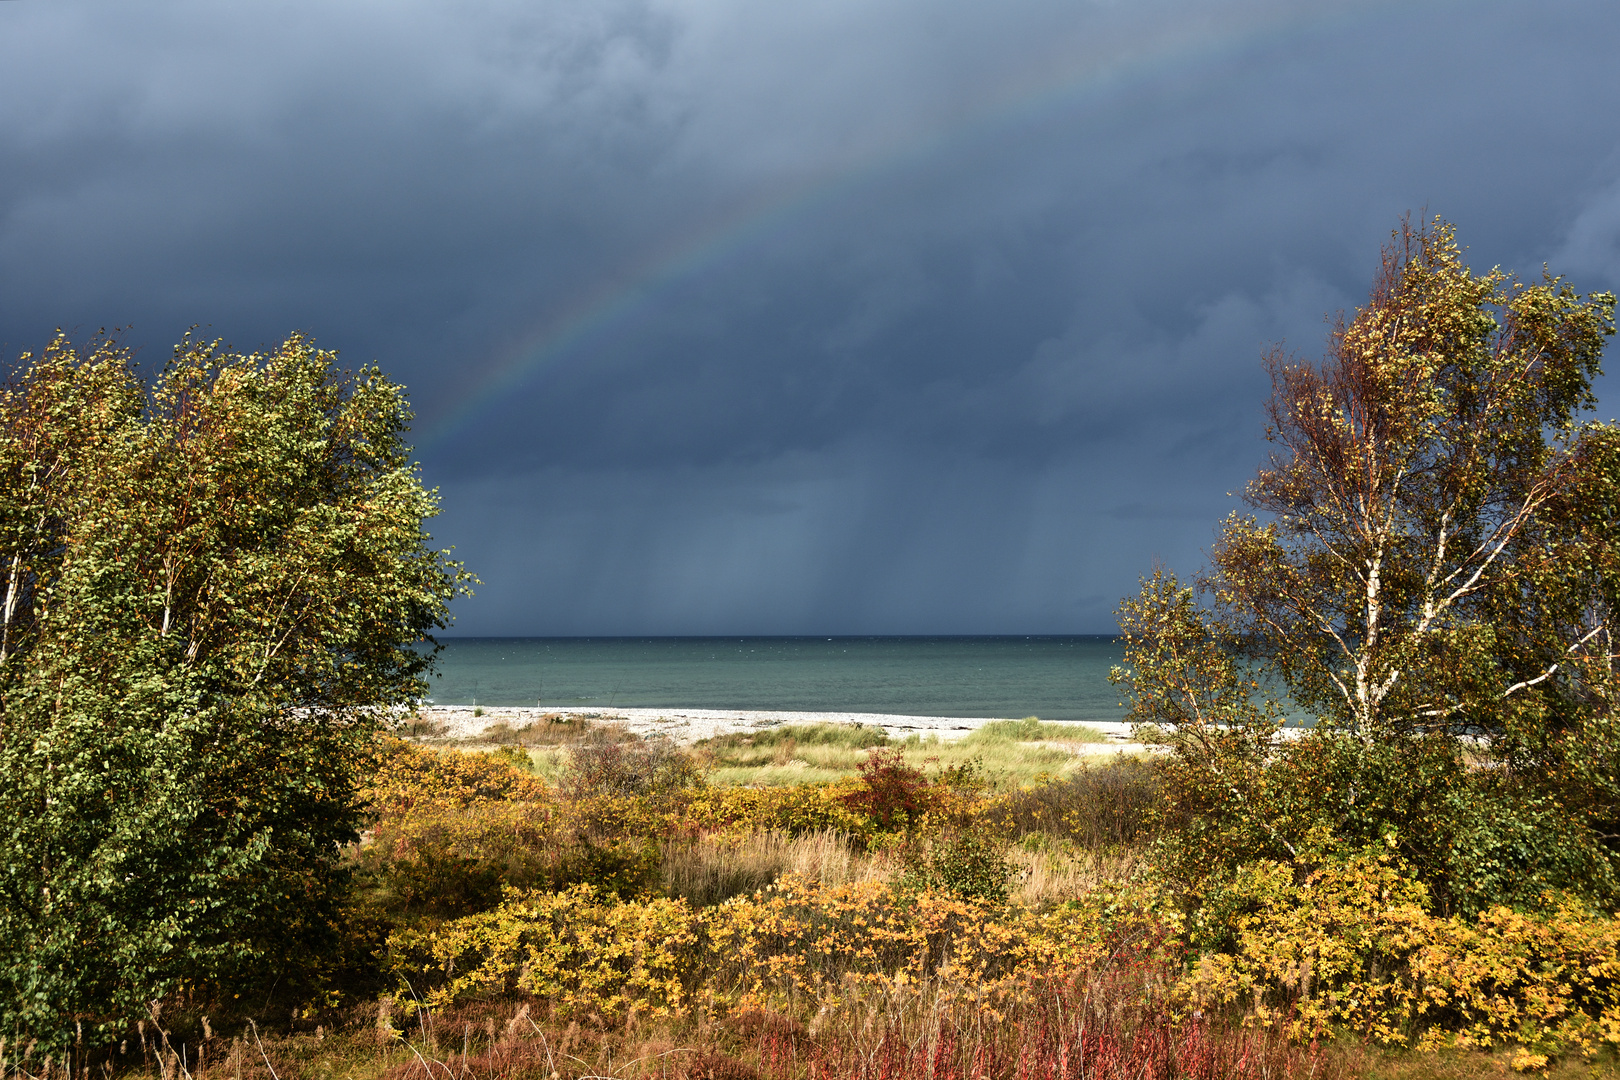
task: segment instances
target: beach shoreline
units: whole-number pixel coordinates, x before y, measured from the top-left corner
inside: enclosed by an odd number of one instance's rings
[[[902,739],[915,735],[948,741],[961,738],[984,724],[1017,718],[968,718],[847,712],[707,709],[687,707],[590,709],[448,705],[422,707],[418,715],[433,726],[443,725],[447,738],[473,740],[498,724],[517,729],[551,716],[618,724],[639,737],[664,736],[684,745],[719,735],[791,724],[857,724],[880,728],[891,738]],[[1132,742],[1130,725],[1116,722],[1053,721],[1103,733],[1106,742],[1068,744],[1107,754],[1141,746]]]

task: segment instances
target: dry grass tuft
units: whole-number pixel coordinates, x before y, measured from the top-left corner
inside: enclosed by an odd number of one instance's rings
[[[1161,998],[1143,990],[1155,980],[1150,970],[1122,971],[1096,982],[1044,984],[1004,1015],[984,1012],[969,1003],[944,1001],[930,985],[916,985],[887,994],[851,993],[825,1004],[809,1024],[787,1014],[749,1007],[717,1022],[635,1021],[615,1025],[538,1023],[512,1001],[488,1000],[409,1023],[401,1038],[361,1070],[312,1055],[307,1040],[285,1039],[270,1051],[285,1075],[372,1075],[394,1080],[477,1080],[526,1077],[565,1080],[797,1080],[811,1076],[831,1080],[987,1080],[1056,1077],[1138,1080],[1146,1075],[1166,1080],[1338,1080],[1349,1075],[1348,1059],[1311,1046],[1291,1046],[1275,1033],[1174,1017]]]
[[[584,717],[559,714],[546,714],[536,720],[515,728],[505,721],[498,722],[486,728],[476,736],[464,741],[469,745],[505,745],[525,747],[543,747],[626,742],[637,738],[621,722],[592,721]]]
[[[1034,850],[1016,845],[1008,851],[1007,858],[1013,869],[1013,880],[1008,895],[1010,900],[1031,907],[1076,899],[1093,889],[1127,880],[1146,865],[1146,856],[1140,848],[1126,848],[1093,852],[1072,849]]]
[[[828,829],[796,837],[778,830],[756,830],[738,834],[709,834],[688,842],[666,842],[663,846],[663,890],[668,896],[684,898],[695,906],[708,906],[762,889],[789,872],[830,886],[860,881],[892,879],[897,869],[889,857],[859,853],[846,837]]]
[[[850,724],[785,725],[753,732],[732,733],[702,741],[694,749],[708,762],[710,782],[717,785],[778,786],[837,781],[854,777],[871,753],[898,750],[908,766],[940,773],[971,766],[994,787],[1002,790],[1085,769],[1084,757],[1074,751],[1081,745],[1107,741],[1101,733],[1082,724],[1042,722],[1032,717],[1024,720],[988,722],[961,739],[941,739],[938,732],[898,740],[887,737],[881,729]]]
[[[419,713],[413,713],[401,720],[392,730],[394,734],[402,738],[417,740],[431,740],[443,738],[448,733],[448,725],[441,721],[428,718]]]

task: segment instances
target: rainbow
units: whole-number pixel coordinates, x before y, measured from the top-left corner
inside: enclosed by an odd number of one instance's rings
[[[1147,46],[1102,60],[1056,60],[1002,91],[972,113],[881,146],[870,147],[745,202],[648,251],[618,275],[577,296],[561,310],[502,350],[429,426],[416,449],[429,452],[451,441],[496,403],[509,398],[542,371],[570,357],[585,354],[590,344],[630,321],[660,293],[747,249],[795,220],[888,174],[923,163],[953,146],[1005,127],[1034,122],[1057,110],[1071,110],[1101,98],[1104,91],[1136,84],[1175,66],[1208,60],[1365,18],[1371,10],[1413,7],[1388,0],[1371,4],[1322,4],[1308,13],[1287,10],[1285,3],[1217,26],[1209,18],[1178,24]]]

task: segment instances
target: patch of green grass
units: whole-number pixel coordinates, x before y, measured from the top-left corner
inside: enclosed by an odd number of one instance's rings
[[[1043,722],[1034,716],[1015,721],[992,721],[956,740],[941,740],[934,733],[926,737],[913,736],[900,743],[909,764],[947,769],[974,764],[994,788],[1006,790],[1069,775],[1086,767],[1086,760],[1069,749],[1075,744],[1105,743],[1109,740],[1101,732],[1077,723]]]
[[[989,740],[970,742],[967,738],[947,741],[929,737],[913,741],[909,739],[900,744],[906,763],[929,772],[948,770],[972,765],[994,789],[1003,790],[1027,785],[1083,767],[1082,759],[1060,747],[1009,740]]]
[[[1010,742],[1033,742],[1044,741],[1103,744],[1109,740],[1102,732],[1082,724],[1071,722],[1044,722],[1032,716],[1019,720],[992,721],[981,726],[960,740],[962,744],[979,746]]]
[[[859,757],[852,757],[849,767],[835,767],[824,764],[819,765],[800,758],[790,760],[782,764],[767,763],[756,765],[716,765],[708,772],[706,779],[713,786],[758,786],[771,787],[830,782],[856,775]]]
[[[780,747],[785,744],[839,747],[854,750],[890,745],[892,741],[881,728],[858,724],[819,723],[799,725],[782,725],[745,732],[734,732],[702,740],[696,744],[717,753]]]

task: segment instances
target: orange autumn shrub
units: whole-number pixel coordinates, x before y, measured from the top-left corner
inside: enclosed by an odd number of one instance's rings
[[[493,907],[500,899],[503,884],[536,885],[552,878],[555,825],[553,807],[543,803],[508,803],[493,800],[456,808],[418,808],[413,812],[379,820],[371,844],[361,850],[359,860],[363,880],[376,882],[385,905],[402,918],[447,918]]]
[[[553,840],[556,805],[544,783],[492,756],[435,751],[390,739],[379,748],[375,773],[364,793],[374,819],[369,839],[356,856],[362,883],[372,885],[372,898],[399,918],[448,918],[495,906],[504,882],[534,883],[544,879],[544,853]]]
[[[777,787],[725,787],[704,789],[695,794],[685,809],[689,827],[699,831],[780,831],[795,835],[828,831],[840,832],[863,846],[884,847],[894,843],[907,831],[927,830],[943,821],[982,823],[991,801],[985,798],[973,769],[962,768],[931,778],[888,757],[880,757],[858,776],[830,782]]]

